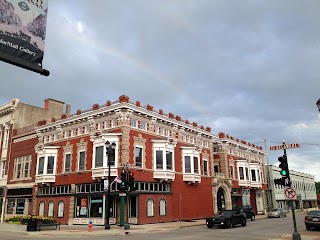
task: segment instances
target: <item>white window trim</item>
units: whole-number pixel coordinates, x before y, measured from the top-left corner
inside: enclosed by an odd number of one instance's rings
[[[196,150],[194,147],[182,147],[181,150],[182,150],[182,154],[183,170],[183,174],[190,174],[201,175],[200,155],[200,151]],[[186,156],[190,156],[190,161],[191,173],[186,173],[185,170],[185,158]],[[195,173],[194,170],[194,157],[197,157],[198,159],[198,169],[199,173]]]
[[[172,144],[168,144],[167,141],[160,140],[156,142],[153,142],[153,154],[154,162],[153,167],[154,171],[166,171],[175,172],[175,157],[174,150],[175,146]],[[161,169],[157,169],[156,164],[156,151],[162,151],[163,161],[163,168]],[[172,152],[172,169],[167,169],[167,165],[166,152],[168,151]]]
[[[56,175],[57,161],[59,146],[46,146],[48,147],[43,147],[42,149],[38,151],[36,171],[36,176],[45,175]],[[48,158],[49,156],[53,156],[54,158],[54,162],[53,173],[48,174],[47,171]],[[38,174],[39,166],[39,161],[41,157],[44,157],[44,165],[43,174]]]

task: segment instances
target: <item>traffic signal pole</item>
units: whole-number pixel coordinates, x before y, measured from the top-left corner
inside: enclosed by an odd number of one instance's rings
[[[293,221],[294,227],[294,231],[292,235],[292,240],[301,240],[301,237],[297,230],[297,227],[295,215],[294,200],[291,200],[291,206]],[[285,147],[283,150],[284,151],[284,155],[287,159],[287,155]],[[291,181],[289,181],[289,187],[291,187]],[[285,145],[285,142],[283,142],[283,145]]]

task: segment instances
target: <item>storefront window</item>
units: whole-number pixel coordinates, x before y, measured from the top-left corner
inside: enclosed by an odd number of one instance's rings
[[[90,203],[91,204],[90,207],[90,217],[102,217],[103,204],[103,200],[102,197],[92,197]]]
[[[8,199],[7,206],[7,214],[14,214],[15,199]]]
[[[87,217],[88,209],[88,198],[84,197],[85,198],[77,198],[76,211],[76,217]]]
[[[17,199],[17,201],[16,214],[24,214],[25,203],[25,199]]]

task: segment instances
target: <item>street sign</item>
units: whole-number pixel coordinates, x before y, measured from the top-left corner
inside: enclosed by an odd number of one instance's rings
[[[126,193],[119,193],[120,198],[121,197],[125,197],[126,195]]]
[[[296,143],[292,143],[294,144],[285,144],[274,146],[270,146],[270,150],[280,150],[294,148],[299,148],[300,146],[300,144]]]
[[[297,195],[295,189],[294,189],[290,187],[288,189],[287,187],[284,191],[284,194],[287,200],[295,200],[297,199]]]

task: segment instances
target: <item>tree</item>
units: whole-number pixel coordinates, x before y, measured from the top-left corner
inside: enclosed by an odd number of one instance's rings
[[[316,182],[315,184],[316,188],[316,193],[319,194],[320,194],[320,182]]]

